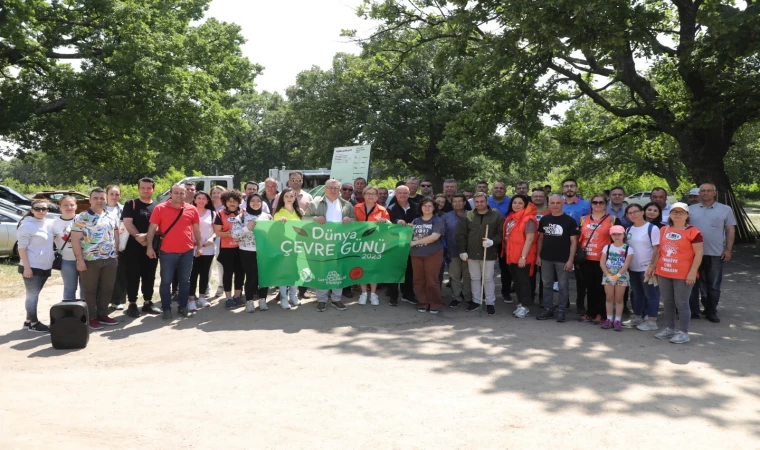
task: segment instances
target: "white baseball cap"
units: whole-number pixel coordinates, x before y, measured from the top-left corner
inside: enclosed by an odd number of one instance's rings
[[[675,202],[671,207],[671,211],[675,210],[676,209],[681,209],[688,213],[689,211],[689,207],[686,203],[680,202]]]
[[[699,195],[699,188],[697,187],[690,189],[689,194],[687,195],[691,196],[695,196]]]

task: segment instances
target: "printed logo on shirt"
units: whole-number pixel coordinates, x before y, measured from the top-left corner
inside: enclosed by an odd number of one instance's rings
[[[682,235],[679,233],[674,232],[670,232],[665,235],[665,237],[666,239],[674,241],[677,241],[682,239]]]
[[[601,223],[588,223],[585,225],[587,229],[592,230],[596,229],[600,224]]]
[[[564,231],[563,227],[561,225],[557,224],[549,224],[548,226],[544,227],[544,234],[550,236],[562,236]]]

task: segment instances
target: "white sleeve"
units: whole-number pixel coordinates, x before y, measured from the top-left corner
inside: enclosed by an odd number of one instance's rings
[[[609,244],[607,245],[605,245],[602,251],[603,254],[607,255],[608,253]]]
[[[652,245],[660,245],[660,230],[656,227],[657,226],[653,227],[651,231]]]

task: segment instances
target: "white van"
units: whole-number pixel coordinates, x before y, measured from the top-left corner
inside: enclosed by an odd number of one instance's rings
[[[174,185],[182,185],[189,182],[195,183],[196,187],[196,191],[203,191],[208,193],[214,186],[220,185],[228,190],[234,189],[234,181],[232,175],[219,175],[217,176],[196,176],[184,178]],[[170,196],[170,189],[157,196],[157,201],[162,202],[168,200]]]

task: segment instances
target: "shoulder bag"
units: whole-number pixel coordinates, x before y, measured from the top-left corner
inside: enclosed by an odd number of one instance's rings
[[[598,227],[593,229],[589,239],[586,243],[583,248],[577,249],[575,254],[574,261],[576,263],[584,262],[587,258],[587,248],[592,239],[595,232]],[[605,214],[599,222],[600,226],[608,216],[609,218],[609,214]],[[581,224],[581,234],[584,222],[582,217]],[[588,216],[589,218],[592,216]]]
[[[157,253],[159,252],[162,240],[170,231],[178,221],[182,215],[184,210],[184,205],[180,210],[179,214],[172,223],[163,234],[156,233],[153,238],[151,245],[155,252]]]
[[[61,270],[62,268],[62,252],[65,247],[68,243],[71,237],[71,231],[69,231],[69,236],[68,234],[67,238],[63,244],[62,248],[55,251],[53,265],[52,264],[52,269],[57,270]]]

